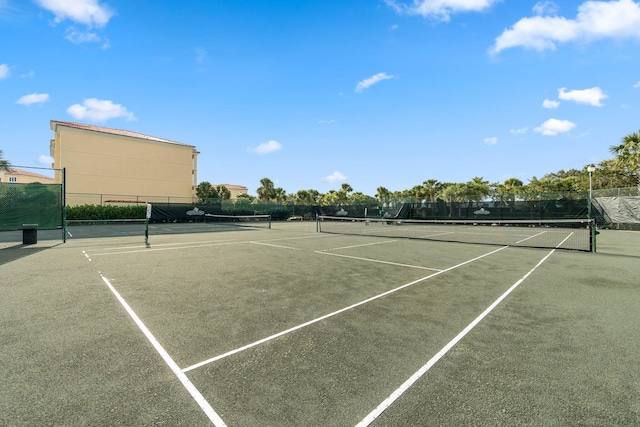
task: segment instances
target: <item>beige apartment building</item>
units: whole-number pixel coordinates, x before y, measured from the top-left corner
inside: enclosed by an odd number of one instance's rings
[[[9,171],[0,170],[0,182],[7,183],[20,183],[25,184],[29,183],[54,184],[54,178],[47,176],[31,172],[13,168],[10,168]]]
[[[248,194],[248,188],[244,186],[240,185],[226,184],[218,184],[225,187],[229,190],[231,199],[235,199],[238,195],[244,194]],[[216,186],[218,185],[213,185]]]
[[[114,129],[77,123],[51,120],[50,125],[55,137],[50,141],[50,153],[54,160],[53,168],[66,170],[66,183],[67,205],[92,204],[115,204],[167,202],[176,203],[190,203],[194,200],[197,183],[197,151],[195,146],[125,130]],[[62,180],[60,172],[56,172],[56,183]]]

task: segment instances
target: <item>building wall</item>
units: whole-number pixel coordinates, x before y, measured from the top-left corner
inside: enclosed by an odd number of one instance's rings
[[[30,183],[53,184],[55,179],[47,176],[13,168],[8,171],[4,171],[0,170],[0,182],[5,183]]]
[[[88,203],[94,204],[106,202],[110,199],[120,202],[129,200],[150,202],[165,201],[169,198],[183,198],[188,199],[194,197],[197,180],[197,152],[194,146],[173,142],[131,132],[52,121],[54,136],[50,147],[51,155],[54,159],[54,168],[66,168],[66,189],[68,204],[73,205]],[[56,179],[61,179],[58,173]]]

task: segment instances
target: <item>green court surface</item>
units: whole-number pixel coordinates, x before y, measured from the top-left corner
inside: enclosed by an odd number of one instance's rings
[[[0,242],[0,346],[0,426],[68,425],[391,426],[521,426],[621,426],[640,425],[640,327],[640,232],[604,231],[598,236],[597,253],[317,233],[314,222],[274,222],[271,228],[218,229],[174,234],[151,234],[147,246],[141,233],[113,237],[42,240],[34,246]]]

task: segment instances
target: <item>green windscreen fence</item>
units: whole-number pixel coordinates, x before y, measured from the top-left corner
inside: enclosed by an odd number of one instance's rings
[[[13,231],[28,228],[34,228],[44,230],[62,228],[63,224],[63,213],[64,209],[63,202],[63,186],[59,184],[47,184],[31,183],[27,184],[15,183],[0,183],[0,231]]]

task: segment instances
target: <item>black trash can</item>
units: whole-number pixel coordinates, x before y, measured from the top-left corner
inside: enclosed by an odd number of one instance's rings
[[[23,229],[23,244],[27,245],[32,244],[37,244],[37,229],[33,228],[29,228],[27,229]]]

